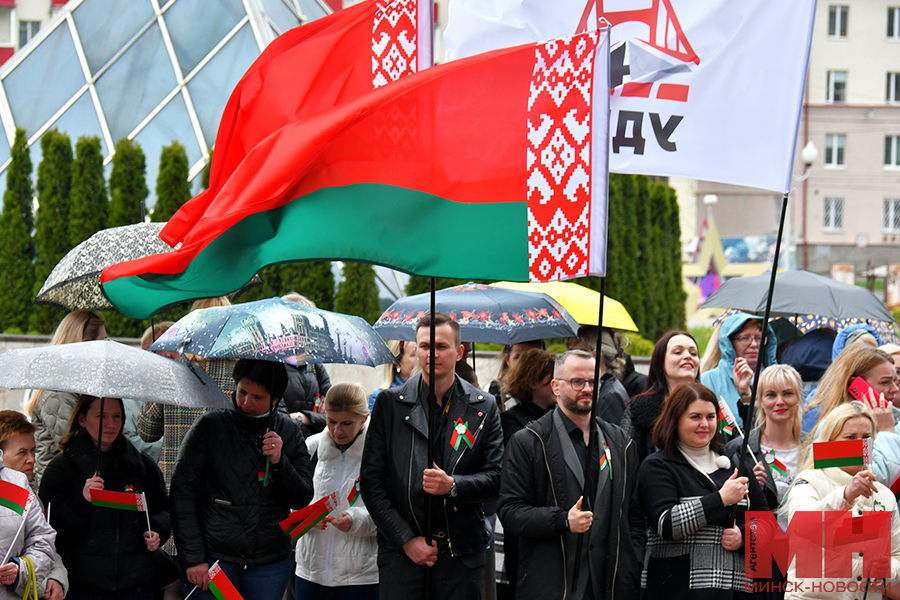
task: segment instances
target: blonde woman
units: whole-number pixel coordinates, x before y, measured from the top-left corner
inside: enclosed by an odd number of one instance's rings
[[[886,582],[879,579],[877,592],[871,596],[880,597],[884,584],[890,585],[895,593],[900,583],[900,521],[896,517],[897,505],[894,495],[889,488],[878,482],[874,473],[863,465],[812,469],[812,452],[808,450],[801,471],[796,477],[788,494],[786,508],[789,518],[799,511],[851,511],[855,517],[867,511],[882,510],[894,513],[891,525],[890,579]],[[801,579],[797,577],[795,563],[789,569],[786,599],[817,598],[839,599],[861,598],[868,595],[859,593],[867,583],[877,582],[864,580],[862,573],[863,561],[861,552],[852,554],[852,577],[847,579]],[[875,417],[867,407],[856,400],[838,406],[825,415],[818,425],[814,442],[875,438],[877,430]]]
[[[68,422],[78,400],[78,395],[65,392],[36,390],[25,408],[36,428],[34,434],[36,446],[33,486],[38,489],[43,472],[52,459],[59,453],[57,442],[68,430]],[[50,345],[65,344],[104,339],[106,335],[104,319],[95,312],[80,309],[68,313],[59,324],[51,340]]]
[[[334,598],[342,600],[376,600],[378,596],[378,581],[376,529],[361,496],[357,495],[354,503],[341,514],[330,517],[300,539],[296,551],[296,600],[311,600],[321,598]],[[361,459],[365,442],[365,425],[369,414],[367,397],[364,389],[356,383],[340,383],[331,387],[325,396],[325,404],[327,429],[306,440],[308,450],[315,463],[313,478],[314,502],[334,492],[345,502],[348,494],[358,480]]]
[[[383,383],[368,396],[369,412],[373,409],[377,396],[384,390],[403,384],[419,371],[420,367],[416,355],[416,342],[391,340],[386,343],[399,365],[383,365]]]
[[[889,343],[881,346],[878,348],[887,354],[892,358],[895,368],[895,372],[898,379],[900,379],[900,345]]]

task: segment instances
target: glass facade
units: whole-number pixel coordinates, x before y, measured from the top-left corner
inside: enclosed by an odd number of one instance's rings
[[[285,31],[330,12],[322,0],[75,0],[68,2],[36,36],[36,41],[14,55],[0,70],[0,117],[4,133],[0,137],[0,194],[5,189],[10,150],[16,128],[25,128],[36,173],[40,152],[40,136],[53,127],[70,135],[73,145],[80,136],[100,137],[108,169],[115,143],[126,136],[139,142],[147,158],[148,207],[155,203],[155,187],[161,148],[178,140],[186,149],[195,191],[199,191],[201,173],[208,160],[208,148],[213,145],[222,111],[236,83],[268,43]]]

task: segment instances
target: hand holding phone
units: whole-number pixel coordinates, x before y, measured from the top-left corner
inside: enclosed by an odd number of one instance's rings
[[[863,377],[856,377],[851,383],[848,389],[848,391],[853,398],[869,405],[873,408],[878,408],[877,404],[879,395]],[[874,406],[870,398],[875,399],[876,404]]]

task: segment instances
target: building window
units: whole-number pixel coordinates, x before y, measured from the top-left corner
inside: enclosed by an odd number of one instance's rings
[[[828,36],[832,38],[843,38],[847,37],[847,25],[849,6],[829,6]]]
[[[888,7],[887,12],[887,37],[890,39],[900,39],[900,7]]]
[[[843,231],[844,227],[844,198],[834,197],[825,197],[823,204],[823,231]]]
[[[845,154],[846,136],[843,134],[827,134],[825,148],[825,167],[841,167],[845,165]]]
[[[900,136],[885,136],[885,146],[884,165],[887,167],[900,167]]]
[[[900,233],[900,198],[885,198],[883,202],[883,228],[884,232],[893,233]]]
[[[844,103],[846,100],[847,71],[828,71],[827,76],[827,96],[826,101],[832,103]]]
[[[900,102],[900,73],[891,73],[887,73],[886,90],[886,101],[890,103],[895,103]]]
[[[40,28],[40,21],[33,21],[19,20],[19,32],[18,47],[21,48],[25,46],[28,42],[36,36]]]
[[[13,34],[12,23],[12,7],[0,7],[0,47],[12,47],[13,43],[12,32]]]

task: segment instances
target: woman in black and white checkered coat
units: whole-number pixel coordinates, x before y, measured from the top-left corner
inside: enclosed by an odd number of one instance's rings
[[[752,597],[746,591],[752,582],[744,576],[744,556],[743,513],[747,507],[748,479],[737,475],[728,458],[719,454],[718,407],[715,395],[700,383],[689,383],[678,387],[670,393],[654,429],[654,443],[660,450],[648,457],[642,464],[640,478],[640,499],[649,526],[642,581],[645,598],[689,599],[696,600]],[[754,479],[749,484],[749,505],[754,510],[767,510],[765,497]],[[732,526],[731,505],[738,505],[736,526]]]

